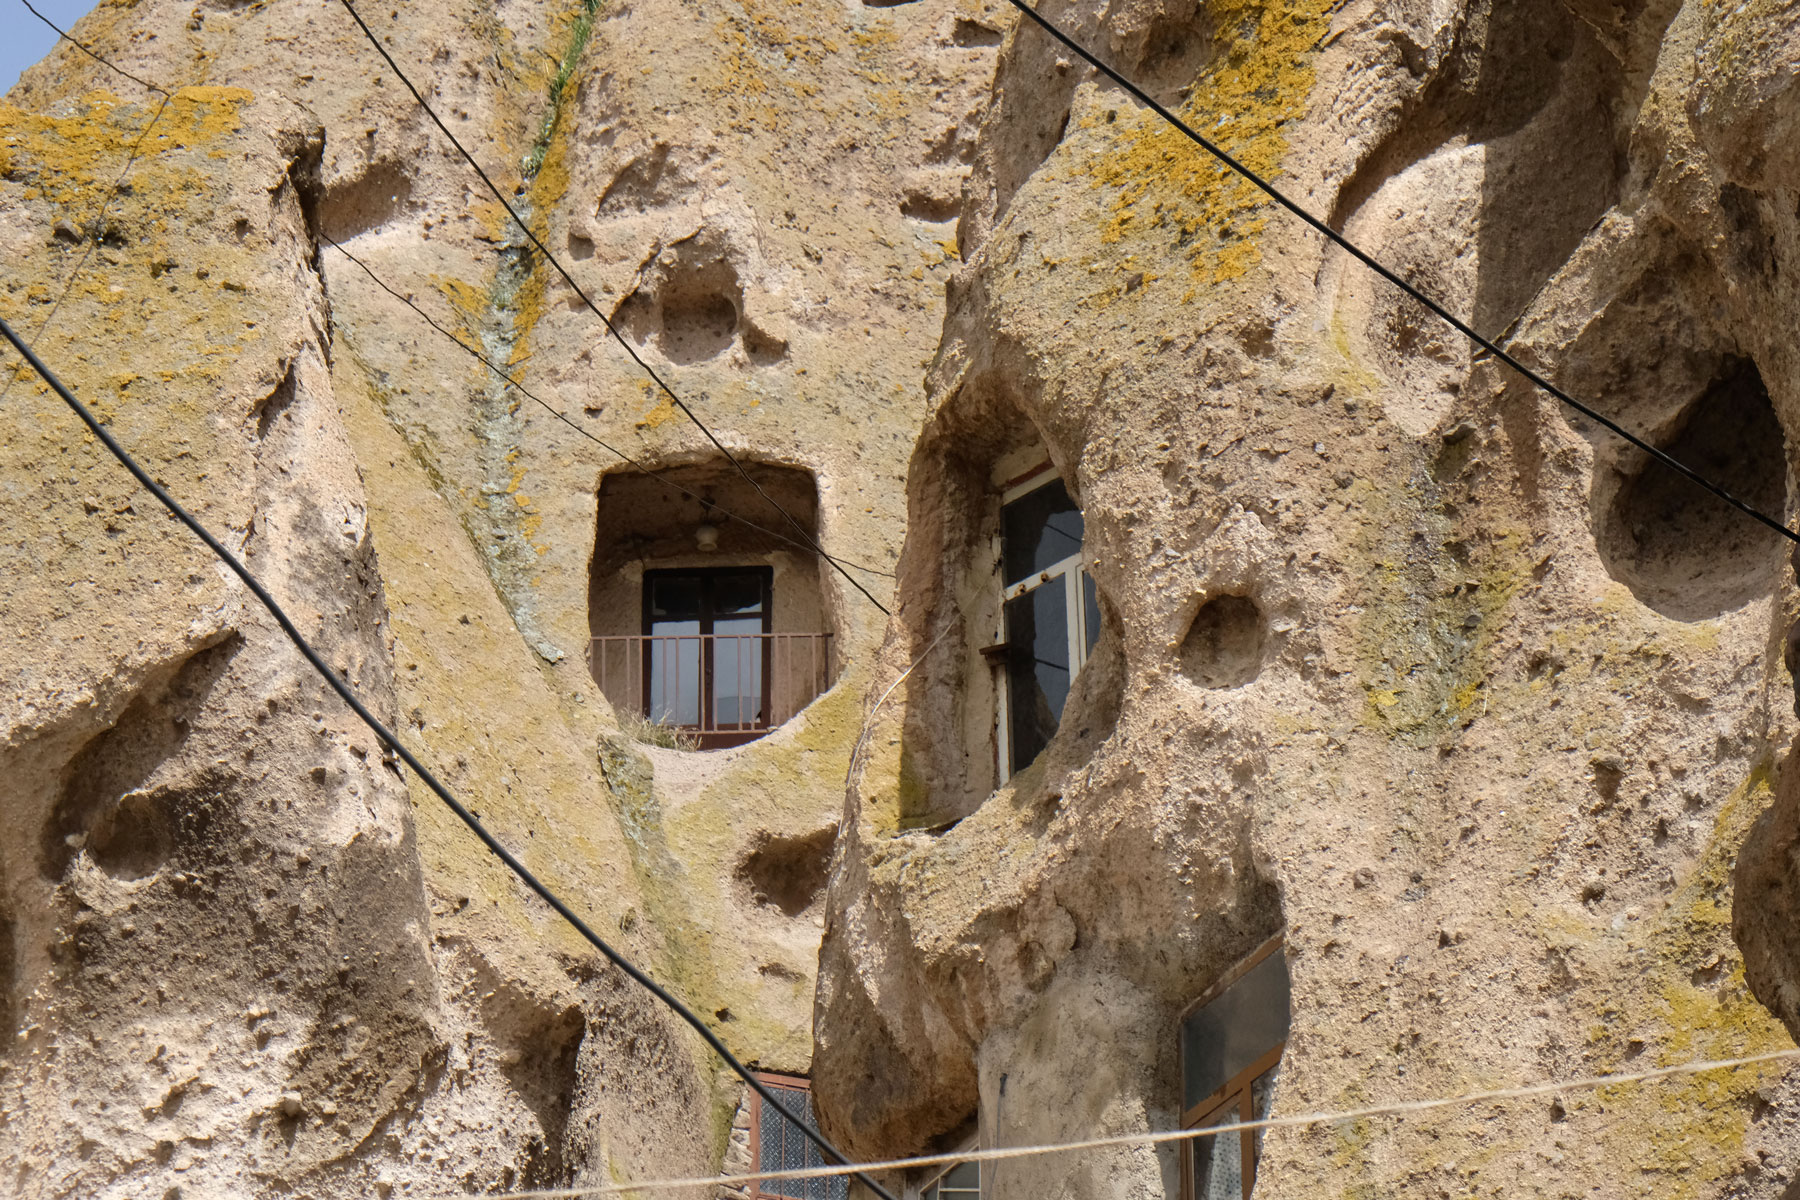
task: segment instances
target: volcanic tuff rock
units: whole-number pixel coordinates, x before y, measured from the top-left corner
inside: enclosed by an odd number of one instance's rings
[[[1236,179],[1040,33],[1021,25],[1004,46],[967,196],[943,343],[926,384],[933,408],[912,461],[898,612],[875,687],[894,685],[855,773],[821,964],[814,1071],[829,1129],[865,1157],[960,1145],[1045,1143],[1176,1125],[1176,1016],[1243,954],[1283,931],[1295,998],[1275,1113],[1328,1110],[1780,1049],[1799,1026],[1791,680],[1779,652],[1796,603],[1781,538],[1654,467],[1637,451],[1538,393]],[[1069,28],[1298,200],[1566,387],[1781,519],[1794,508],[1785,432],[1800,426],[1800,369],[1791,335],[1800,265],[1799,5],[1345,3],[1219,3],[1048,6]],[[1794,1071],[1780,1063],[1728,1074],[1267,1135],[1260,1195],[1778,1195],[1800,1174]],[[983,721],[996,620],[990,544],[995,466],[1036,435],[1080,501],[1105,625],[1047,753],[998,789]],[[1141,1147],[999,1163],[988,1191],[1006,1197],[1176,1195],[1175,1154]]]
[[[890,623],[836,572],[818,571],[812,619],[834,634],[843,670],[803,715],[751,746],[701,755],[634,742],[589,674],[588,639],[652,535],[638,510],[606,506],[619,461],[490,375],[329,245],[334,240],[589,433],[653,465],[728,485],[707,439],[628,361],[402,90],[336,3],[108,0],[73,32],[168,99],[61,47],[0,105],[1,308],[171,489],[248,558],[327,656],[532,866],[765,1067],[812,1072],[828,1129],[861,1155],[1083,1137],[1174,1123],[1174,1015],[1244,951],[1284,930],[1296,1002],[1275,1111],[1335,1108],[1782,1047],[1800,1015],[1788,629],[1797,606],[1780,542],[1518,382],[1206,158],[995,0],[365,6],[364,17],[589,295],[734,452],[809,476],[817,535],[896,616]],[[0,382],[2,805],[15,836],[0,851],[0,1162],[13,1195],[421,1195],[703,1172],[719,1165],[737,1094],[694,1040],[509,880],[306,671],[266,615],[84,437],[45,388]],[[1783,432],[1799,424],[1800,4],[1117,0],[1045,9],[1307,205],[1581,396],[1780,516],[1793,506]],[[1800,1173],[1792,1072],[1771,1067],[1268,1137],[1261,1193],[1777,1195]],[[992,762],[993,470],[1041,444],[1081,502],[1105,626],[1048,752],[999,787]],[[1171,1195],[1173,1156],[1138,1149],[1004,1165],[992,1196]],[[756,542],[794,580],[807,556]]]
[[[632,741],[588,673],[604,585],[588,568],[621,521],[595,500],[623,463],[583,432],[656,468],[710,469],[711,446],[626,359],[566,284],[551,275],[336,4],[103,3],[72,32],[167,101],[64,45],[27,74],[0,110],[2,309],[135,453],[259,572],[333,663],[543,879],[716,1023],[739,1055],[777,1070],[806,1071],[824,876],[881,614],[834,574],[817,578],[812,619],[836,639],[836,685],[784,729],[748,747],[698,756]],[[112,463],[34,379],[14,379],[4,401],[3,804],[15,836],[0,853],[0,1176],[15,1195],[431,1194],[701,1172],[718,1165],[739,1091],[691,1034],[583,946],[396,766],[307,670],[263,612]],[[901,475],[922,415],[917,383],[942,325],[942,283],[955,256],[953,209],[996,51],[998,25],[979,8],[830,11],[771,5],[701,9],[670,3],[368,6],[365,18],[584,288],[739,456],[803,470],[824,545],[871,567],[858,580],[881,598],[902,533]],[[502,384],[331,246],[335,242],[574,422],[574,430]]]

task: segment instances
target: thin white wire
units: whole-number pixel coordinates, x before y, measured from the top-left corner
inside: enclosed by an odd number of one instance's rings
[[[1640,1072],[1571,1078],[1511,1088],[1468,1093],[1447,1097],[1398,1102],[1336,1112],[1313,1112],[1191,1129],[1123,1134],[1070,1142],[976,1150],[881,1161],[786,1170],[602,1184],[576,1188],[487,1194],[487,1200],[579,1200],[584,1197],[739,1185],[764,1180],[814,1179],[849,1174],[1011,1159],[1077,1151],[1139,1145],[1157,1145],[1258,1129],[1304,1127],[1481,1103],[1524,1098],[1648,1081],[1684,1074],[1697,1074],[1800,1059],[1800,1049],[1788,1049],[1738,1058],[1693,1061]],[[447,1196],[433,1200],[464,1200]]]
[[[890,696],[956,625],[953,623],[939,632],[882,694],[863,723],[863,728],[852,750],[847,775],[854,777],[869,736],[873,733],[880,712]]]

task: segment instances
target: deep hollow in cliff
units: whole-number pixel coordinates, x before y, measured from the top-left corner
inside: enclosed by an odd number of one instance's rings
[[[1778,561],[1782,535],[1753,521],[1667,467],[1639,453],[1635,472],[1618,478],[1617,487],[1595,518],[1598,551],[1608,571],[1650,608],[1678,620],[1701,620],[1731,611],[1768,592]],[[1785,509],[1788,490],[1782,431],[1755,363],[1734,357],[1723,362],[1709,388],[1680,416],[1678,428],[1659,448],[1756,509],[1779,516]]]

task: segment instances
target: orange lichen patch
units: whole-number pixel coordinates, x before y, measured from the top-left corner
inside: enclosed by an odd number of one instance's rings
[[[1258,189],[1233,173],[1151,112],[1117,110],[1115,121],[1124,145],[1101,153],[1086,165],[1096,187],[1115,189],[1102,239],[1111,243],[1154,233],[1186,248],[1196,284],[1216,284],[1241,277],[1262,258],[1257,241],[1266,228],[1267,201]],[[1237,0],[1209,0],[1205,8],[1219,44],[1227,48],[1203,71],[1180,115],[1194,128],[1264,177],[1277,176],[1288,144],[1284,126],[1302,115],[1314,80],[1313,48],[1329,23],[1328,0],[1287,0],[1257,5]],[[1084,120],[1086,129],[1105,129],[1106,117]]]
[[[31,112],[0,102],[0,178],[25,183],[23,198],[61,205],[91,201],[96,189],[110,189],[136,149],[140,168],[155,172],[157,159],[190,147],[211,146],[215,155],[223,151],[216,145],[240,128],[240,108],[253,94],[240,88],[196,87],[179,90],[158,117],[159,104],[128,104],[107,91],[90,92],[77,112],[61,117]],[[193,165],[183,167],[192,180],[199,178]]]
[[[168,367],[141,373],[145,378],[182,378],[199,395],[257,342],[276,335],[259,300],[268,244],[258,234],[267,221],[238,219],[243,230],[232,237],[211,158],[235,150],[249,92],[237,88],[185,88],[164,104],[126,104],[108,92],[93,92],[72,112],[52,116],[0,103],[0,187],[19,221],[37,224],[49,249],[44,261],[59,282],[48,290],[33,282],[6,296],[8,303],[37,304],[67,291],[60,318],[66,328],[86,328],[117,344],[155,345]],[[142,386],[135,374],[90,400],[102,411],[158,389]],[[89,256],[79,274],[73,270],[78,245],[103,242],[104,253]],[[207,242],[204,265],[194,257],[195,239]],[[129,163],[130,190],[114,192]],[[80,354],[67,368],[80,375]],[[186,403],[164,396],[160,403]]]

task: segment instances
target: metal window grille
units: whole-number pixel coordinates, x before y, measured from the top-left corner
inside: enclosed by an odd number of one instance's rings
[[[754,1152],[752,1171],[799,1170],[827,1165],[821,1153],[782,1114],[765,1111],[766,1103],[759,1097],[753,1097],[751,1141]],[[848,1200],[848,1180],[843,1176],[810,1179],[764,1180],[752,1185],[751,1198],[779,1197],[791,1200]],[[774,1093],[784,1108],[814,1130],[818,1129],[807,1082],[797,1077],[759,1074],[758,1078]]]

